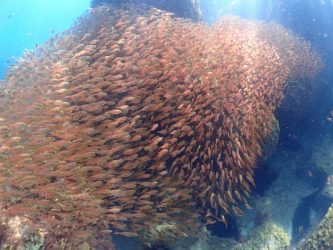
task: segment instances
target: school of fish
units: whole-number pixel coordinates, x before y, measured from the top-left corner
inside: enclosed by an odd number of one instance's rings
[[[248,206],[251,188],[254,184],[253,171],[257,161],[263,154],[265,141],[275,130],[274,112],[282,102],[284,89],[290,79],[314,77],[322,67],[322,61],[306,42],[278,24],[244,20],[237,17],[224,17],[211,27],[175,17],[169,13],[153,8],[124,5],[120,7],[105,6],[92,9],[78,20],[71,29],[54,37],[31,52],[27,52],[12,68],[5,78],[5,85],[1,88],[0,112],[0,214],[2,219],[17,216],[25,217],[33,227],[44,232],[48,248],[59,249],[59,244],[77,246],[87,241],[94,247],[105,245],[110,250],[109,234],[139,236],[144,241],[194,234],[202,221],[209,224],[218,221],[227,223],[225,215],[243,215],[242,206]]]

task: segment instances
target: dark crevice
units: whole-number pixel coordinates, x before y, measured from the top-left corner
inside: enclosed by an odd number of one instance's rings
[[[308,235],[312,227],[311,222],[311,210],[313,209],[316,213],[320,214],[320,217],[323,217],[327,211],[332,201],[326,197],[321,194],[322,190],[318,190],[313,193],[303,198],[299,204],[294,212],[292,223],[292,239],[290,243],[295,244]]]
[[[239,231],[235,220],[234,218],[230,216],[226,216],[226,219],[228,223],[227,225],[221,222],[217,222],[213,224],[207,225],[206,228],[210,231],[212,235],[223,238],[237,238],[238,232]]]
[[[260,166],[254,170],[254,180],[256,185],[253,190],[253,192],[261,196],[263,195],[265,191],[269,189],[273,183],[278,177],[279,175],[277,171],[272,168],[269,164],[265,163]]]

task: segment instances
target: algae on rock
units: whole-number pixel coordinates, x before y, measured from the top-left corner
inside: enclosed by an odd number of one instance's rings
[[[45,239],[44,231],[42,229],[36,230],[30,227],[28,219],[21,217],[17,216],[9,219],[3,219],[0,222],[0,249],[9,250],[15,249],[20,250],[41,250],[45,249],[44,241]]]
[[[289,245],[290,241],[288,235],[284,231],[284,230],[271,222],[267,222],[260,227],[251,234],[250,240],[244,243],[237,246],[234,250],[277,250],[286,249]]]
[[[322,221],[319,224],[309,238],[304,241],[306,242],[302,242],[297,248],[299,250],[320,250],[333,249],[333,204],[332,204]]]

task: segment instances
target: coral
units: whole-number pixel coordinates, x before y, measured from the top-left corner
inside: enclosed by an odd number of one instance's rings
[[[133,5],[124,5],[119,7],[106,6],[93,9],[79,20],[73,28],[49,40],[46,44],[26,53],[12,69],[5,79],[0,106],[1,117],[0,122],[0,196],[1,216],[5,218],[20,216],[28,219],[36,228],[45,231],[46,247],[53,248],[88,245],[92,247],[110,249],[113,243],[108,242],[109,233],[140,237],[146,242],[162,233],[164,237],[193,235],[200,224],[197,217],[203,216],[206,222],[225,221],[225,214],[243,215],[238,204],[247,204],[253,180],[253,170],[258,159],[263,156],[264,146],[278,127],[273,114],[283,98],[283,92],[288,79],[306,76],[311,77],[320,69],[320,59],[305,42],[278,25],[266,24],[233,17],[225,17],[212,27],[173,17],[170,13],[147,7],[143,8]],[[260,35],[268,32],[267,38]]]
[[[331,206],[325,216],[319,224],[315,229],[313,233],[306,239],[302,242],[300,244],[297,248],[299,250],[321,250],[332,249],[333,247],[333,230],[332,232],[333,226],[333,206]]]

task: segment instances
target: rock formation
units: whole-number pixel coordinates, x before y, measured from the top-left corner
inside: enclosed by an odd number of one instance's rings
[[[328,249],[332,249],[333,247],[333,234],[332,230],[333,224],[333,206],[331,206],[323,219],[319,224],[311,235],[306,239],[302,242],[301,242],[297,248],[299,250],[307,250]]]

